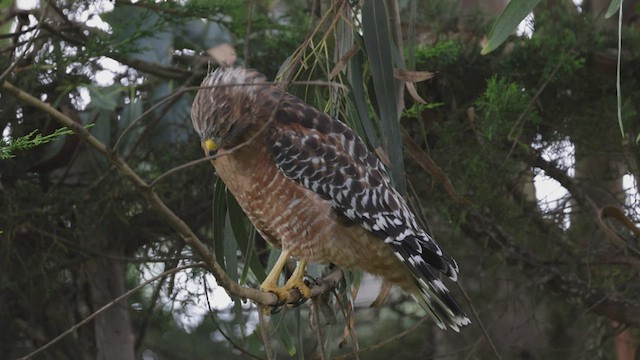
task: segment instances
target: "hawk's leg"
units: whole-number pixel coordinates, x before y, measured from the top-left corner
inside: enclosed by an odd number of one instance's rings
[[[291,289],[296,289],[300,292],[301,296],[300,303],[307,299],[311,297],[311,291],[304,281],[304,277],[307,265],[307,260],[303,257],[297,265],[293,273],[283,287],[288,290]]]
[[[261,290],[271,292],[277,295],[280,303],[288,303],[290,296],[289,291],[295,289],[299,291],[303,299],[309,298],[311,294],[309,287],[305,284],[303,280],[306,269],[307,263],[306,259],[302,259],[299,263],[291,276],[283,286],[279,287],[277,284],[279,277],[290,256],[290,250],[283,250],[269,274],[260,286]]]

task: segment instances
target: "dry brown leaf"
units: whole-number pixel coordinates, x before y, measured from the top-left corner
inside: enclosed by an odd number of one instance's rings
[[[396,79],[412,83],[424,81],[433,78],[436,74],[431,72],[425,71],[417,71],[403,70],[394,68],[394,76]]]
[[[409,93],[416,102],[423,104],[427,104],[427,101],[420,97],[415,87],[414,83],[409,82],[405,82],[405,84]]]
[[[626,228],[633,233],[636,237],[640,237],[640,231],[632,220],[627,217],[622,210],[614,206],[606,206],[598,210],[596,219],[596,223],[605,234],[608,239],[616,246],[624,251],[624,256],[629,263],[639,269],[640,269],[640,250],[631,243],[627,242],[609,223],[610,223],[609,219],[615,219],[618,223]]]
[[[388,297],[393,286],[393,283],[390,282],[385,280],[382,283],[379,294],[378,295],[375,300],[371,303],[370,307],[376,307],[384,303]]]
[[[359,47],[358,46],[354,44],[338,61],[329,75],[329,80],[331,80],[337,76],[340,71],[344,68],[352,57],[356,54],[359,49]]]

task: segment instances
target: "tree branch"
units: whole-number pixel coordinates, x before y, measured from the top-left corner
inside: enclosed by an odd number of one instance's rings
[[[619,322],[635,326],[640,326],[640,303],[614,295],[598,288],[593,288],[587,283],[542,261],[534,254],[519,246],[510,235],[506,232],[492,219],[488,216],[472,210],[460,225],[461,229],[473,240],[484,246],[488,243],[491,247],[501,249],[508,260],[514,261],[521,265],[524,274],[542,283],[558,294],[578,301],[585,309]],[[561,240],[548,239],[553,242]]]
[[[214,276],[218,284],[224,288],[229,294],[242,298],[249,299],[258,304],[269,306],[275,306],[279,301],[275,294],[241,286],[230,278],[216,260],[214,255],[209,249],[189,227],[189,226],[172,211],[153,190],[151,186],[140,177],[121,157],[92,135],[87,129],[48,104],[19,89],[5,80],[2,84],[2,88],[22,102],[38,109],[48,114],[57,121],[73,131],[84,141],[108,159],[108,160],[126,179],[130,181],[151,206],[183,239],[185,243],[194,249],[203,259],[207,268]],[[316,296],[330,290],[340,281],[342,272],[338,278],[333,272],[317,285],[311,287],[311,297]],[[297,303],[301,297],[298,290],[293,289],[290,293],[290,303]]]
[[[27,360],[47,349],[61,340],[66,336],[72,333],[92,320],[97,316],[106,310],[129,296],[140,289],[149,284],[170,274],[183,270],[202,266],[201,262],[196,264],[191,264],[179,267],[166,271],[147,280],[130,290],[119,296],[96,311],[81,321],[74,325],[66,331],[39,348],[23,357],[22,357],[17,360]]]

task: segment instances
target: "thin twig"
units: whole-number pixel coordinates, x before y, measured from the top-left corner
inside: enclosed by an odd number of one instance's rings
[[[25,360],[31,358],[45,350],[58,342],[68,335],[75,331],[92,320],[97,316],[122,300],[130,296],[135,292],[149,284],[170,274],[190,268],[203,267],[205,263],[197,263],[195,264],[191,264],[179,267],[166,271],[147,280],[130,290],[119,296],[96,311],[61,334],[42,346],[25,356],[18,359],[19,360]]]
[[[357,360],[359,360],[359,354],[360,350],[358,341],[353,324],[353,317],[354,315],[352,309],[353,303],[351,300],[349,304],[351,312],[347,313],[346,307],[344,303],[338,295],[334,289],[334,296],[338,303],[344,318],[345,318],[347,329],[348,327],[350,337],[353,344],[354,350],[353,354]]]
[[[156,109],[168,102],[170,102],[182,95],[184,93],[190,91],[195,91],[201,88],[199,87],[184,87],[179,89],[162,99],[158,100],[155,104],[145,111],[131,122],[122,132],[116,141],[114,147],[113,145],[113,150],[116,151],[122,142],[124,138],[138,123],[141,120]]]
[[[269,306],[275,306],[278,302],[278,297],[272,293],[241,286],[229,277],[206,244],[193,232],[189,226],[172,211],[143,179],[117,154],[91,134],[87,129],[53,107],[14,86],[5,80],[2,84],[2,88],[22,102],[32,106],[48,114],[53,118],[76,133],[80,138],[107,158],[110,163],[117,168],[124,177],[128,179],[146,200],[174,230],[178,232],[186,243],[196,251],[202,258],[220,286],[221,286],[231,294],[239,297],[249,299],[258,304]],[[332,288],[322,285],[311,287],[311,297],[316,296],[330,290]],[[290,303],[295,303],[300,300],[301,295],[297,289],[291,289],[290,294]],[[277,109],[276,105],[269,121],[273,121]],[[234,151],[241,146],[246,146],[248,141],[230,150]],[[282,97],[287,93],[283,92]],[[263,127],[260,131],[265,131]]]
[[[505,162],[511,155],[517,143],[519,138],[522,131],[522,128],[519,129],[517,134],[514,137],[514,133],[520,126],[520,125],[528,114],[534,103],[537,101],[552,79],[554,79],[556,74],[560,69],[563,64],[563,61],[558,61],[558,62],[552,71],[549,75],[540,86],[534,95],[530,100],[525,108],[521,113],[516,121],[510,130],[509,134],[507,136],[508,139],[513,141],[511,148],[505,159]],[[568,51],[569,55],[573,53],[573,49]]]
[[[310,326],[315,333],[318,344],[318,349],[317,353],[320,360],[326,360],[327,358],[326,351],[325,351],[323,335],[322,331],[322,327],[320,323],[320,305],[318,304],[320,300],[317,298],[312,299],[309,312],[310,322]]]
[[[174,173],[194,166],[202,162],[214,160],[221,157],[227,156],[248,145],[256,139],[266,128],[269,124],[275,120],[275,115],[286,93],[284,90],[274,108],[268,121],[250,138],[244,142],[226,151],[213,155],[209,155],[202,158],[191,161],[173,168],[155,178],[149,185],[152,188],[159,182],[168,176]],[[211,86],[207,86],[191,88],[186,88],[181,92],[197,89],[208,89],[222,87],[247,86],[275,86],[271,83],[258,84],[252,83],[237,83],[235,84],[228,84]],[[340,88],[347,89],[343,84],[327,81],[293,81],[287,85],[297,85],[302,84],[307,85],[328,86],[332,86]],[[136,122],[152,110],[151,108],[133,121]],[[134,122],[124,130],[123,134],[116,144],[116,148],[125,132],[129,130]],[[162,100],[164,103],[169,97]]]
[[[338,356],[335,357],[334,360],[342,360],[347,359],[352,357],[356,357],[360,354],[373,351],[381,348],[392,343],[413,332],[423,323],[430,317],[426,316],[421,318],[417,323],[403,331],[376,344],[367,347],[360,350],[355,351],[351,353]]]
[[[204,162],[208,162],[213,158],[205,156],[204,157],[188,162],[170,169],[157,177],[152,181],[150,182],[149,186],[153,188],[156,184],[170,175],[176,172],[186,169]]]
[[[260,332],[267,357],[268,360],[274,360],[273,351],[270,343],[270,339],[267,326],[268,326],[265,316],[263,311],[258,310],[259,320]]]
[[[487,341],[492,349],[497,359],[502,359],[502,358],[490,336],[486,329],[475,308],[470,298],[460,283],[456,282],[457,285],[467,302],[467,304],[471,310],[475,319],[480,327],[482,333],[484,337]]]
[[[26,55],[28,53],[28,49],[37,37],[37,33],[40,29],[44,23],[47,11],[49,7],[49,3],[48,1],[44,9],[43,9],[37,25],[34,31],[33,35],[27,42],[24,46],[24,51],[16,58],[14,62],[10,64],[7,68],[0,76],[0,84],[4,79],[17,65]]]
[[[275,294],[241,286],[230,278],[216,260],[214,255],[204,242],[191,230],[189,226],[172,211],[143,179],[119,156],[108,148],[85,128],[48,104],[20,90],[5,80],[2,84],[2,88],[22,102],[32,106],[48,114],[54,119],[71,129],[82,139],[108,159],[120,172],[124,177],[128,179],[152,207],[159,213],[161,217],[181,235],[184,241],[196,251],[203,259],[219,284],[229,292],[241,298],[246,298],[263,305],[277,305],[278,299]],[[292,290],[292,294],[298,294],[297,290]]]
[[[247,18],[246,33],[244,41],[244,50],[243,48],[244,63],[246,67],[250,67],[250,54],[251,56],[250,50],[251,46],[250,45],[251,32],[253,16],[254,8],[255,4],[253,0],[249,0],[247,6]]]
[[[624,128],[622,120],[622,105],[621,82],[621,54],[622,50],[621,45],[622,35],[623,7],[622,0],[619,5],[618,34],[618,40],[617,44],[618,48],[617,58],[616,75],[616,87],[617,109],[617,114],[618,122],[621,133],[622,138],[625,138]]]
[[[213,309],[212,309],[208,294],[208,289],[206,277],[203,276],[204,292],[205,296],[210,319],[211,319],[220,333],[235,349],[252,358],[260,360],[264,360],[262,358],[255,355],[248,351],[243,348],[221,328],[218,322],[213,315]]]
[[[282,73],[286,73],[289,72],[288,78],[283,79],[283,83],[287,85],[293,83],[293,72],[290,72],[288,70],[295,67],[298,63],[302,61],[302,57],[306,49],[312,44],[314,35],[322,31],[324,34],[320,42],[326,41],[327,37],[331,35],[332,33],[331,29],[335,26],[340,16],[336,15],[326,30],[322,30],[322,26],[329,16],[337,6],[335,5],[339,3],[338,9],[348,3],[346,0],[341,0],[339,1],[332,1],[330,6],[318,23],[318,24],[305,40],[293,53],[288,64],[288,68],[283,70]],[[337,10],[336,14],[340,14]]]

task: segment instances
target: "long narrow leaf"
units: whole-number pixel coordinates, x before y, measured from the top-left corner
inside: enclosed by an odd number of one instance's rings
[[[264,269],[260,263],[255,251],[253,244],[254,244],[255,232],[253,227],[237,202],[233,196],[227,196],[227,204],[231,227],[234,233],[238,248],[242,253],[245,259],[245,264],[240,281],[245,281],[248,270],[250,269],[259,281],[263,280],[266,276]]]
[[[213,216],[212,221],[213,230],[214,252],[217,260],[220,264],[224,264],[224,235],[225,221],[227,209],[226,204],[226,187],[220,178],[218,178],[215,185],[213,197],[212,212]]]
[[[615,14],[621,6],[622,0],[612,0],[609,6],[605,15],[605,18],[609,18]]]
[[[256,233],[255,228],[251,227],[248,241],[243,251],[242,247],[241,250],[244,256],[245,262],[241,276],[240,280],[240,284],[245,285],[250,269],[259,282],[261,282],[266,278],[266,274],[264,270],[259,262],[254,246]],[[255,263],[257,266],[253,267]]]
[[[396,80],[393,75],[393,57],[392,41],[388,21],[388,14],[383,0],[371,0],[363,2],[362,13],[363,35],[366,49],[370,62],[375,94],[380,114],[381,125],[386,142],[385,147],[391,161],[390,168],[395,187],[402,193],[406,193],[406,186],[404,180],[404,173],[402,145],[399,127]]]
[[[224,232],[224,243],[225,271],[233,281],[237,283],[239,279],[238,271],[237,250],[237,242],[232,229],[231,223],[228,212],[227,214]]]
[[[284,346],[289,356],[293,356],[297,353],[293,337],[287,326],[287,317],[286,319],[287,312],[284,311],[277,314],[274,323],[279,324],[277,328],[278,336],[282,345]]]
[[[481,51],[481,55],[485,55],[499,47],[511,34],[513,34],[519,24],[535,7],[541,0],[510,0],[505,9],[495,22],[488,36],[488,41]]]
[[[294,310],[294,318],[296,330],[297,349],[298,359],[301,360],[305,360],[304,353],[304,346],[303,348],[304,343],[303,328],[303,324],[301,314],[301,307],[296,307]]]
[[[233,227],[231,218],[231,214],[227,211],[226,222],[224,231],[225,239],[225,252],[224,250],[225,258],[225,271],[233,281],[237,283],[239,280],[237,251],[238,253],[238,245],[236,237],[234,235]],[[242,324],[244,323],[242,306],[241,302],[236,299],[232,299],[234,303],[233,309],[234,317],[233,323],[238,324],[242,329]],[[227,195],[227,199],[232,198],[228,193]]]
[[[366,103],[364,84],[362,74],[364,70],[364,55],[360,50],[352,58],[350,62],[348,71],[351,88],[349,95],[352,99],[359,117],[361,126],[364,130],[364,134],[367,138],[370,145],[374,148],[380,147],[380,141],[369,115]]]

